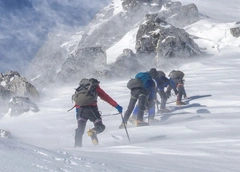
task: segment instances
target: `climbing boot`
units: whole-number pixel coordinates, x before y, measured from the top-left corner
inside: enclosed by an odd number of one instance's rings
[[[137,120],[135,123],[135,125],[138,127],[143,126],[147,126],[150,125],[146,122]]]
[[[176,105],[180,106],[181,105],[186,105],[184,102],[180,101],[176,101]]]
[[[87,131],[88,136],[90,136],[93,144],[96,145],[98,145],[98,140],[96,132],[97,131],[93,129],[89,129],[88,133]]]

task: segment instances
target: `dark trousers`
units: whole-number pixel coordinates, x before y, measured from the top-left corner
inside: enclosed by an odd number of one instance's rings
[[[98,134],[104,131],[105,130],[105,126],[102,122],[101,114],[99,113],[98,108],[97,106],[83,106],[78,109],[77,116],[78,128],[76,129],[75,140],[75,146],[77,146],[81,147],[82,145],[82,137],[85,131],[87,121],[90,120],[92,123],[93,121],[94,126],[93,130],[95,130],[97,134]]]
[[[178,84],[177,87],[178,93],[177,97],[177,101],[182,101],[182,96],[186,97],[186,92],[184,87],[183,84]]]
[[[161,109],[165,109],[166,107],[167,97],[164,91],[165,90],[161,90],[159,91],[158,92],[160,96],[161,100],[160,110]]]
[[[184,87],[184,83],[181,81],[178,80],[180,79],[172,79],[175,85],[178,92],[177,99],[177,101],[182,101],[182,96],[186,97],[186,92]],[[172,91],[170,90],[174,88],[168,87],[168,91]]]
[[[133,88],[131,91],[131,95],[128,107],[124,115],[124,121],[127,122],[131,114],[132,113],[136,103],[138,100],[138,113],[137,120],[142,121],[143,121],[143,117],[145,108],[146,98],[148,94],[146,90],[143,88]]]

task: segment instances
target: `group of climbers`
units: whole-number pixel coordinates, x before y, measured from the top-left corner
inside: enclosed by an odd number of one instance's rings
[[[131,95],[128,107],[124,115],[124,120],[118,128],[123,128],[128,121],[137,125],[135,126],[141,126],[148,125],[152,123],[156,122],[155,116],[155,112],[156,106],[160,105],[159,113],[164,113],[171,112],[166,107],[167,100],[171,95],[171,90],[174,90],[175,95],[177,96],[176,105],[183,105],[186,103],[182,102],[182,97],[187,98],[186,92],[184,86],[184,79],[183,81],[184,74],[182,71],[176,70],[171,71],[169,75],[169,80],[163,71],[158,71],[154,68],[151,68],[149,72],[144,73],[140,72],[140,74],[150,74],[151,77],[144,77],[149,79],[149,84],[147,86],[143,85],[135,84],[134,79],[130,80],[127,85],[131,91]],[[148,122],[143,121],[143,115],[145,110],[147,110],[148,116]],[[134,93],[138,91],[135,90],[142,90],[140,96],[135,96]],[[161,102],[159,102],[157,98],[158,93],[161,99]],[[138,104],[134,109],[134,106],[138,99]],[[130,116],[132,112],[132,118]],[[139,75],[138,73],[135,78]],[[166,92],[164,91],[166,87]],[[131,87],[128,86],[131,85]],[[143,100],[141,100],[144,99],[144,103]]]
[[[186,92],[184,86],[184,73],[178,70],[171,71],[168,79],[163,71],[158,71],[153,67],[150,71],[144,72],[139,72],[134,78],[129,80],[127,84],[131,94],[128,106],[126,110],[122,119],[122,122],[119,128],[123,128],[128,122],[133,122],[137,126],[145,126],[150,124],[155,121],[155,112],[156,106],[160,105],[159,113],[166,113],[170,111],[166,107],[167,100],[171,95],[171,91],[172,89],[177,97],[176,105],[184,105],[184,102],[182,101],[182,97],[187,98]],[[98,96],[109,104],[117,109],[119,113],[122,113],[123,108],[106,93],[100,88],[98,80],[92,78],[90,79],[82,79],[72,98],[76,105],[77,119],[78,127],[75,133],[75,147],[82,147],[82,139],[86,126],[87,121],[89,120],[95,124],[93,128],[88,130],[87,134],[91,137],[93,144],[98,145],[98,140],[97,135],[105,130],[105,126],[102,121],[101,115],[98,109],[97,102],[97,98]],[[144,115],[145,109],[148,113],[148,122],[144,122]],[[158,93],[162,101],[159,102],[157,98]]]

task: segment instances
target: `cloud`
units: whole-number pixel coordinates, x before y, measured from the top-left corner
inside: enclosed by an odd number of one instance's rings
[[[20,72],[24,72],[30,62],[34,57],[39,49],[47,38],[47,33],[58,30],[63,30],[67,31],[76,30],[81,26],[85,25],[91,20],[95,13],[108,3],[107,0],[98,2],[91,0],[54,0],[50,1],[46,0],[12,0],[11,2],[1,1],[0,2],[0,72],[5,72],[9,70],[15,70]]]

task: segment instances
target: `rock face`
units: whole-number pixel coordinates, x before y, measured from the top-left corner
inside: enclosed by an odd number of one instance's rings
[[[18,72],[14,71],[11,71],[7,73],[0,78],[0,81],[6,90],[11,91],[14,95],[23,96],[27,96],[32,98],[37,99],[39,98],[39,94],[35,87],[30,83],[25,79],[27,78],[22,77]]]
[[[35,100],[39,100],[39,93],[36,88],[17,72],[15,71],[11,71],[5,74],[0,74],[0,106],[3,106],[0,108],[6,110],[6,106],[10,99],[15,96],[26,96],[31,98]]]
[[[192,41],[184,31],[176,27],[182,28],[199,20],[200,19],[197,7],[193,4],[183,5],[179,2],[171,2],[168,0],[123,0],[121,1],[114,1],[99,12],[89,25],[67,40],[62,40],[56,36],[49,39],[50,42],[43,47],[33,61],[34,62],[29,73],[33,73],[30,78],[36,83],[44,85],[58,81],[66,82],[79,80],[83,77],[92,77],[108,79],[112,77],[120,77],[124,75],[115,71],[129,71],[144,67],[140,64],[145,60],[155,62],[152,58],[148,58],[150,55],[156,58],[156,55],[166,57],[190,57],[194,54],[198,53],[197,45]],[[125,39],[129,35],[135,35],[138,28],[136,48],[136,58],[129,58],[124,52],[113,64],[105,65],[106,59],[105,50],[109,50],[109,48]],[[142,53],[146,53],[145,59],[143,59]],[[125,51],[129,46],[121,48]],[[181,51],[178,55],[177,48]],[[51,41],[55,45],[51,47]],[[150,19],[144,18],[147,15]],[[169,40],[170,37],[176,39]],[[125,65],[125,67],[120,67],[120,65]]]
[[[233,36],[234,37],[238,38],[239,36],[240,38],[240,22],[237,22],[235,26],[236,27],[230,28],[230,32]]]
[[[122,54],[118,57],[114,63],[110,65],[110,70],[113,76],[121,77],[123,78],[127,76],[131,76],[136,74],[141,68],[141,70],[145,68],[144,65],[141,64],[141,60],[131,51],[133,50],[128,49],[124,49]]]
[[[144,16],[149,13],[156,13],[162,18],[166,21],[174,26],[179,27],[184,27],[200,20],[200,15],[197,8],[195,4],[183,5],[179,2],[172,2],[165,0],[122,0],[122,7],[118,7],[125,9],[120,12],[116,14],[114,7],[117,5],[113,3],[101,11],[91,23],[84,29],[83,34],[79,43],[79,47],[100,46],[108,48],[112,46],[124,36],[125,36],[127,32],[137,26],[144,20]]]
[[[158,15],[159,14],[150,14],[146,15],[146,20],[140,25],[136,38],[136,49],[137,53],[157,53],[158,57],[170,58],[173,57],[190,57],[201,54],[201,52],[197,44],[191,39],[189,35],[185,30],[178,28],[175,27],[165,21],[162,20]]]
[[[93,75],[96,71],[100,71],[104,69],[106,64],[106,54],[105,50],[102,49],[102,47],[87,47],[89,48],[84,48],[76,50],[76,51],[69,55],[69,56],[64,62],[61,68],[61,70],[58,74],[59,79],[62,81],[73,81],[80,80],[82,76],[83,77],[89,77]]]
[[[33,112],[38,112],[39,110],[38,106],[32,101],[27,97],[23,97],[18,96],[14,97],[13,97],[10,101],[8,105],[9,106],[9,110],[8,114],[11,116],[18,116],[26,112],[32,111]]]
[[[182,28],[186,26],[196,22],[200,20],[200,15],[198,10],[195,4],[191,4],[185,5],[184,6],[179,2],[168,2],[163,5],[162,9],[164,9],[163,12],[159,13],[159,16],[172,25],[176,27]]]

